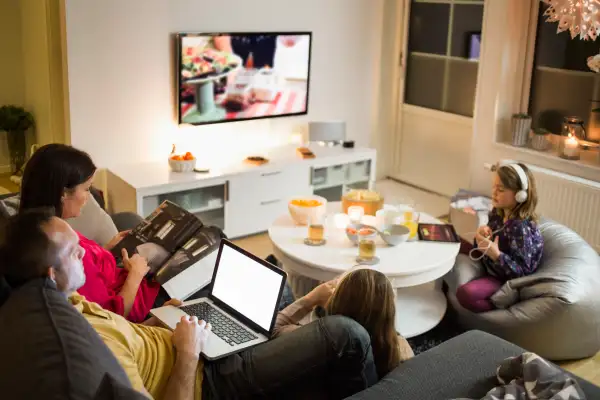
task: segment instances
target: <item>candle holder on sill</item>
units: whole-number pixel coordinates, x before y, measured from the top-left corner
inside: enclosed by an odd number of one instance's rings
[[[559,143],[558,149],[560,157],[565,159],[572,160],[579,160],[581,152],[579,146],[579,140],[573,135],[569,134],[568,136],[561,137]]]

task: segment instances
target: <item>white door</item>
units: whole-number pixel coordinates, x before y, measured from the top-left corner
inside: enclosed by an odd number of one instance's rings
[[[402,25],[400,75],[397,92],[399,97],[395,129],[392,177],[429,190],[446,195],[452,195],[460,188],[466,188],[469,184],[469,166],[473,128],[472,122],[483,16],[483,0],[404,0],[404,13],[399,13],[397,23]]]

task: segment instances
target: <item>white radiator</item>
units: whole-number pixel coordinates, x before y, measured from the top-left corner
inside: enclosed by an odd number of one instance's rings
[[[537,209],[539,214],[556,221],[572,229],[585,239],[590,245],[600,252],[600,182],[591,181],[566,174],[528,164],[526,164],[535,176],[539,200]],[[489,168],[489,163],[484,166]]]

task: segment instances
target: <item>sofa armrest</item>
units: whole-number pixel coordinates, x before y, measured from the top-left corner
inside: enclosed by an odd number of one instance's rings
[[[132,212],[122,212],[111,215],[111,217],[118,231],[120,232],[133,229],[143,221],[143,218],[137,214]]]
[[[403,363],[375,385],[348,398],[352,400],[420,400],[462,398],[482,398],[489,390],[498,385],[496,373],[497,368],[504,359],[522,354],[525,350],[511,343],[492,335],[479,331],[469,331],[450,340]],[[600,389],[587,381],[575,377],[588,398],[600,398]]]
[[[390,399],[405,400],[464,398],[482,398],[496,383],[495,375],[497,366],[506,358],[521,354],[524,350],[510,343],[492,335],[479,331],[469,331],[450,340],[403,363],[374,386],[351,397],[352,400],[375,400]]]

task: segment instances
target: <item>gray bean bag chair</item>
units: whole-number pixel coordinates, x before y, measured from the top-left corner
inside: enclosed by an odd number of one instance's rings
[[[459,255],[453,268],[444,279],[449,286],[448,295],[451,305],[457,312],[461,324],[468,328],[483,330],[501,337],[545,358],[553,360],[579,359],[591,356],[600,351],[600,258],[594,249],[573,231],[553,221],[542,219],[539,226],[545,241],[543,257],[539,268],[535,274],[506,282],[491,299],[498,309],[478,314],[466,310],[459,303],[455,295],[457,288],[466,283],[479,277],[484,273],[480,263],[472,261],[466,255]]]

